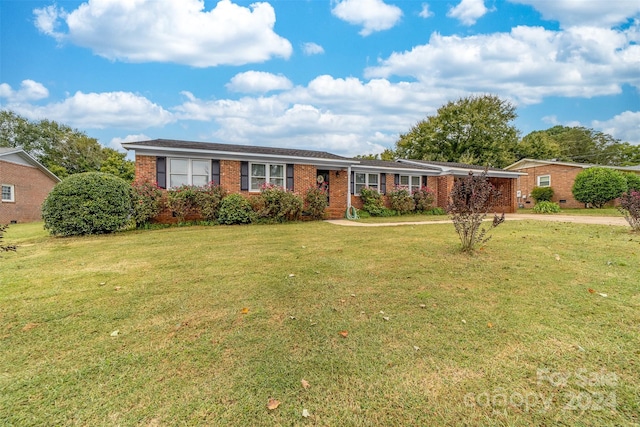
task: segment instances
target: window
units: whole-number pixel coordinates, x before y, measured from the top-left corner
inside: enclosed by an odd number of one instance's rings
[[[415,191],[420,189],[421,185],[421,177],[419,176],[400,175],[399,184],[401,186],[407,187],[412,194]]]
[[[2,193],[1,198],[2,202],[13,202],[15,201],[14,196],[14,186],[12,185],[2,184],[2,190],[1,188]]]
[[[283,188],[285,187],[285,166],[282,164],[272,164],[250,163],[250,191],[260,191],[261,188],[266,182]]]
[[[550,185],[550,175],[542,175],[537,177],[537,186],[542,187],[549,187]]]
[[[367,187],[379,191],[379,174],[359,173],[355,173],[355,182],[354,180],[355,188],[355,194],[359,194],[361,189]]]
[[[203,186],[209,183],[211,179],[210,171],[211,167],[211,161],[207,160],[173,158],[168,161],[169,187],[177,187],[183,185]]]

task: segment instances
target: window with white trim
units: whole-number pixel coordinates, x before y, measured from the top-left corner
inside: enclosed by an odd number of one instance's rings
[[[168,161],[169,188],[177,187],[184,185],[205,186],[211,181],[211,160],[178,158],[170,158]]]
[[[540,187],[550,187],[550,175],[542,175],[537,177],[537,186]]]
[[[264,184],[269,183],[284,188],[285,186],[285,164],[251,163],[249,168],[250,174],[250,191],[259,191]]]
[[[421,187],[421,176],[404,175],[400,175],[399,180],[399,185],[407,188],[411,193],[420,189]]]
[[[15,186],[6,184],[2,184],[1,193],[1,198],[2,202],[14,202],[15,200],[14,187]]]
[[[355,194],[360,194],[361,189],[368,187],[379,192],[379,174],[363,173],[357,173],[356,171],[354,178],[354,189]]]

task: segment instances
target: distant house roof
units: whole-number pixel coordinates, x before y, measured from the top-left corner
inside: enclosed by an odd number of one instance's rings
[[[538,166],[557,165],[580,168],[584,169],[596,167],[608,168],[623,171],[636,172],[640,172],[640,165],[632,166],[612,166],[593,164],[586,163],[568,162],[552,160],[544,160],[524,158],[506,167],[507,170],[518,170]]]
[[[21,148],[5,147],[0,147],[0,160],[13,163],[30,166],[40,169],[44,174],[48,176],[53,180],[57,182],[62,181],[57,176],[50,171],[43,165]]]
[[[156,140],[122,143],[123,147],[128,150],[148,150],[156,152],[173,153],[215,153],[222,158],[255,159],[271,158],[289,160],[311,160],[315,163],[320,163],[353,164],[355,160],[322,151],[280,148],[260,146],[239,145],[214,143],[159,139]]]
[[[419,166],[437,171],[442,175],[449,174],[456,176],[463,176],[469,174],[469,172],[476,173],[480,173],[486,170],[489,177],[511,178],[515,178],[521,175],[525,175],[524,173],[508,171],[504,169],[459,163],[451,162],[430,161],[409,159],[398,159],[397,162]]]

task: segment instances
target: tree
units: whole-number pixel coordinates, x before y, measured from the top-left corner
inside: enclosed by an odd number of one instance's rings
[[[0,146],[22,148],[55,174],[62,178],[74,174],[91,171],[100,171],[104,168],[106,172],[112,173],[129,181],[133,180],[133,162],[126,160],[125,155],[112,149],[103,147],[96,139],[88,136],[83,132],[65,125],[45,119],[36,122],[32,122],[10,111],[0,111]]]
[[[491,238],[487,234],[490,230],[501,224],[504,220],[504,212],[500,218],[496,214],[489,228],[481,227],[483,220],[492,208],[500,193],[489,181],[486,172],[476,177],[471,173],[465,177],[456,180],[450,195],[450,201],[447,207],[447,212],[450,216],[461,241],[461,248],[463,252],[471,252],[476,245],[488,242]]]
[[[468,163],[488,166],[503,167],[515,161],[514,152],[518,139],[518,132],[512,122],[517,116],[515,107],[511,103],[493,95],[467,97],[450,102],[438,109],[437,114],[429,117],[415,125],[408,133],[402,134],[396,144],[396,154],[401,158]]]
[[[621,196],[627,189],[627,182],[623,174],[617,170],[606,168],[593,167],[583,170],[577,175],[573,185],[572,192],[576,200],[586,204],[590,204],[594,207],[601,208],[608,202]]]
[[[524,137],[517,145],[515,152],[517,160],[518,159],[526,158],[546,160],[560,157],[561,151],[560,147],[556,141],[545,131],[534,131]]]
[[[388,148],[383,151],[383,152],[378,154],[374,154],[356,155],[355,159],[374,160],[395,161],[398,157],[395,151]]]

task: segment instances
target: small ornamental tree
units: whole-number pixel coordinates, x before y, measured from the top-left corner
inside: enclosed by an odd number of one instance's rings
[[[15,245],[5,245],[2,243],[3,235],[6,231],[8,227],[8,225],[6,225],[0,224],[0,252],[4,252],[15,251],[18,249]]]
[[[261,187],[260,199],[258,204],[259,208],[257,213],[259,217],[277,222],[294,221],[299,219],[302,213],[304,203],[301,197],[279,186],[267,183]]]
[[[217,220],[220,205],[222,200],[227,194],[226,190],[220,186],[210,183],[208,185],[197,188],[195,196],[195,206],[203,220],[208,221],[213,221]]]
[[[617,170],[597,167],[582,170],[576,177],[572,190],[575,199],[582,203],[589,204],[596,208],[602,208],[606,203],[619,197],[627,190],[627,182],[623,174]]]
[[[620,205],[619,209],[623,215],[634,231],[640,232],[640,191],[633,190],[623,194],[620,198]]]
[[[132,185],[132,191],[131,195],[132,199],[132,215],[136,225],[136,227],[140,227],[147,223],[161,212],[163,206],[162,201],[162,191],[158,186],[147,181],[143,182],[137,182]]]
[[[405,214],[414,211],[416,207],[414,199],[409,190],[407,186],[394,186],[391,190],[386,193],[389,199],[391,209],[396,210],[400,214]]]
[[[318,220],[323,219],[326,207],[328,206],[328,197],[326,188],[322,187],[314,187],[309,188],[306,192],[304,198],[304,209],[311,219]]]
[[[92,172],[70,175],[55,186],[44,201],[42,208],[42,214],[45,228],[53,235],[64,236],[111,233],[122,229],[130,222],[132,209],[131,198],[131,185],[122,179],[109,173]]]
[[[531,192],[531,196],[534,200],[537,203],[545,201],[550,202],[554,194],[554,191],[552,187],[541,187],[535,186]]]
[[[494,205],[501,193],[489,182],[485,171],[481,175],[475,176],[471,173],[467,176],[456,180],[450,195],[450,201],[447,207],[447,211],[453,222],[456,231],[460,238],[463,252],[472,252],[476,245],[488,242],[491,238],[487,234],[490,230],[501,224],[504,220],[504,213],[499,218],[496,214],[490,227],[481,227],[483,220]]]

